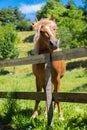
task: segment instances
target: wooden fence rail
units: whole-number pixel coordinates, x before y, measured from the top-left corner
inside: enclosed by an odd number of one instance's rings
[[[31,100],[39,100],[46,101],[46,93],[42,92],[37,92],[39,93],[35,92],[0,92],[0,98],[11,98],[16,99]],[[75,93],[65,92],[61,92],[59,93],[52,93],[52,101],[68,102],[79,103],[87,103],[87,93],[77,93],[73,92]]]
[[[74,102],[81,103],[87,103],[87,93],[65,93],[67,92],[53,93],[51,91],[51,81],[50,66],[50,62],[56,60],[63,60],[61,59],[67,60],[84,57],[87,57],[87,46],[85,47],[72,49],[67,51],[64,51],[56,52],[52,54],[47,53],[47,54],[38,55],[25,58],[21,58],[13,60],[0,61],[0,67],[16,66],[23,65],[34,64],[41,63],[45,63],[47,64],[46,81],[46,93],[27,92],[17,92],[9,93],[11,94],[11,98],[22,99],[39,100],[37,99],[42,100],[46,100],[47,102],[47,111],[48,117],[47,115],[48,121],[48,125],[52,125],[53,123],[53,112],[52,101],[56,101],[67,102],[72,102],[76,103]],[[0,92],[0,98],[9,98],[9,94],[8,92]]]
[[[47,60],[47,56],[50,54],[48,53],[46,54],[37,55],[25,58],[22,58],[11,60],[0,61],[0,67],[4,67],[15,66],[24,65],[33,64],[42,63],[46,63],[48,59]],[[61,59],[69,60],[74,58],[74,59],[82,57],[87,57],[87,45],[86,47],[78,48],[73,49],[64,51],[56,52],[51,55],[51,59],[52,61],[55,60],[63,60]]]

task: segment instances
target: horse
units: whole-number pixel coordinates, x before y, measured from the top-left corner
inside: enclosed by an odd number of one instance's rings
[[[59,45],[58,39],[56,38],[56,34],[57,26],[55,22],[55,18],[52,16],[49,18],[44,18],[38,21],[32,23],[32,26],[36,33],[35,32],[34,41],[35,45],[34,47],[34,51],[35,55],[38,55],[48,53],[52,53],[57,51],[61,51],[62,50],[58,47]],[[53,87],[53,91],[56,92],[60,92],[60,79],[63,77],[66,70],[66,65],[65,60],[59,60],[57,61],[52,61],[51,66],[51,82]],[[46,87],[45,70],[45,63],[42,63],[38,64],[33,64],[32,67],[33,72],[36,78],[36,88],[37,92],[41,92],[43,88],[44,92],[46,92]],[[54,102],[54,110],[57,106],[58,107],[59,117],[62,120],[64,120],[60,104],[59,102]],[[38,115],[38,106],[40,101],[37,101],[36,99],[35,104],[34,111],[32,115],[33,119],[34,118]]]

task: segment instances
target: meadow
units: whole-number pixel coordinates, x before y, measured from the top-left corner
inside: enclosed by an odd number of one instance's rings
[[[33,119],[32,120],[31,116],[33,112],[34,104],[36,102],[29,100],[19,100],[11,99],[11,95],[7,95],[10,97],[7,99],[0,99],[0,127],[6,126],[6,125],[12,130],[49,130],[87,130],[87,104],[73,103],[67,103],[61,102],[63,114],[65,119],[63,122],[59,120],[58,114],[56,111],[54,114],[54,126],[52,127],[48,127],[46,118],[44,114],[45,108],[45,102],[43,101],[40,102],[39,109],[39,114],[37,118]],[[15,66],[4,68],[0,68],[4,70],[4,72],[1,71],[0,73],[0,91],[5,91],[12,92],[17,91],[30,92],[34,92],[36,91],[35,86],[35,78],[32,72],[32,66],[30,65],[22,65],[24,66],[19,66],[13,67]],[[78,66],[79,61],[77,59],[77,62],[73,60],[67,62],[72,62],[71,67],[69,66],[68,65],[67,70],[64,77],[61,80],[61,92],[87,92],[87,70],[86,68],[82,66],[83,61],[87,64],[87,59],[86,58],[82,59],[79,59],[82,61]],[[34,32],[19,32],[18,34],[20,38],[20,40],[18,44],[18,48],[20,53],[19,57],[25,57],[29,56],[30,53],[29,53],[32,48],[33,50],[33,44],[32,40],[33,38]],[[76,66],[72,67],[74,63],[75,65]]]

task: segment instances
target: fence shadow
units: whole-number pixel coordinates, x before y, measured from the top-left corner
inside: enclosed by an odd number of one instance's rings
[[[23,130],[29,126],[30,124],[30,118],[32,114],[33,110],[34,109],[28,109],[24,110],[18,111],[10,115],[10,113],[6,113],[4,117],[0,116],[0,130]],[[10,125],[8,124],[11,124],[12,120],[12,119],[15,115],[15,118],[17,115],[18,119],[17,117],[17,123],[21,125],[19,126],[23,126],[21,127],[16,129],[14,128]],[[22,121],[19,121],[24,119],[20,117],[26,117],[29,121],[29,123],[24,123],[23,125]]]
[[[87,59],[85,60],[75,61],[67,63],[67,70],[70,70],[79,68],[83,67],[81,68],[87,68]]]
[[[4,116],[0,116],[0,130],[23,130],[32,129],[33,130],[37,125],[41,126],[42,123],[43,125],[43,120],[41,120],[37,118],[33,119],[34,118],[31,118],[33,111],[33,109],[22,109],[24,110],[20,110],[16,112],[12,115],[11,116],[9,112],[9,114],[7,113],[6,112],[6,116],[2,117]],[[10,125],[9,125],[12,121],[13,116],[15,116],[16,117],[17,115],[17,120],[18,128],[16,129],[14,128]],[[39,116],[41,114],[41,110],[39,110]],[[25,121],[26,122],[23,121],[24,119]],[[10,119],[8,118],[11,117]]]
[[[5,96],[9,98],[6,100],[6,101],[3,105],[5,106],[4,113],[2,114],[0,114],[0,130],[23,130],[34,129],[37,125],[37,123],[40,127],[41,123],[43,124],[43,121],[37,118],[33,119],[34,118],[31,118],[33,111],[33,109],[29,108],[25,109],[27,108],[20,110],[20,109],[17,103],[17,100],[16,99],[12,99],[12,98],[14,95],[7,94],[9,95]],[[14,126],[10,124],[12,123],[14,118],[15,118],[16,121],[14,121],[18,123],[13,125],[16,127],[12,127]],[[38,112],[39,112],[39,116],[40,115],[42,111],[41,108],[40,108]]]

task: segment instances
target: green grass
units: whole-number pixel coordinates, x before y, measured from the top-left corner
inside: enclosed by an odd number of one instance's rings
[[[37,118],[36,119],[32,119],[31,116],[33,112],[34,104],[36,102],[29,100],[19,100],[11,99],[10,96],[12,95],[7,95],[10,97],[7,99],[0,99],[0,126],[7,125],[9,124],[12,128],[19,130],[65,130],[87,130],[87,104],[69,103],[61,103],[64,116],[65,120],[63,122],[59,120],[58,113],[54,113],[54,126],[52,127],[48,127],[47,124],[47,120],[44,114],[45,106],[45,102],[43,101],[40,102],[39,109],[39,114]],[[4,68],[4,73],[0,73],[0,91],[6,91],[11,92],[16,91],[23,92],[21,91],[28,92],[32,92],[36,91],[35,84],[35,78],[32,72],[32,68],[31,65],[23,65],[25,66],[20,66],[13,68],[15,67],[10,67]],[[61,92],[87,92],[87,70],[80,67],[80,69],[71,69],[65,73],[65,75],[61,80]],[[32,35],[35,33],[33,32],[19,32],[18,34],[20,38],[20,43],[18,43],[18,48],[20,52],[19,58],[20,57],[24,57],[28,56],[28,53],[27,52],[33,48]],[[16,72],[14,73],[16,74],[11,74],[11,72]],[[10,72],[10,73],[6,74],[6,72]]]
[[[19,51],[19,57],[24,57],[28,56],[28,51],[32,49],[33,49],[34,44],[33,43],[34,31],[30,31],[32,32],[18,32],[18,37],[19,35],[20,40],[18,44],[18,47],[17,47]],[[30,39],[30,40],[29,41],[29,39]]]
[[[14,128],[22,129],[24,130],[28,130],[28,128],[35,130],[37,130],[48,129],[46,122],[47,123],[46,117],[44,115],[45,106],[45,102],[41,101],[40,105],[39,106],[39,115],[36,119],[32,119],[31,116],[33,111],[34,105],[34,101],[26,100],[13,100],[9,98],[8,100],[4,99],[0,99],[0,125],[3,124],[8,124],[8,123]],[[64,113],[65,121],[63,122],[60,121],[58,115],[58,113],[54,113],[54,127],[49,129],[58,130],[86,130],[87,128],[86,123],[87,125],[87,105],[85,104],[64,103],[63,103],[61,103],[63,112]],[[1,75],[0,78],[0,91],[27,91],[32,92],[30,91],[35,91],[35,78],[31,71],[26,73],[26,74],[24,73],[12,75]],[[61,83],[61,91],[66,92],[73,92],[71,91],[80,92],[87,92],[87,77],[86,70],[82,69],[78,69],[80,70],[67,71],[64,77],[62,78]],[[10,114],[9,112],[10,109]]]

